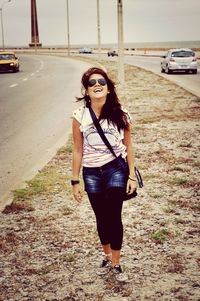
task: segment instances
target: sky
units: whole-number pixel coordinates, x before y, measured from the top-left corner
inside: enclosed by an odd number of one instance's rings
[[[123,0],[123,19],[124,43],[152,42],[179,41],[200,41],[200,0]],[[67,45],[67,0],[37,0],[37,10],[40,42],[44,46],[63,45]],[[27,46],[31,41],[31,11],[30,6],[31,0],[11,0],[11,3],[6,0],[0,0],[0,7],[2,7],[5,46]],[[69,19],[70,45],[84,45],[97,43],[97,0],[68,0],[69,6]],[[117,43],[117,0],[99,0],[100,6],[100,19],[101,43]],[[2,38],[0,35],[0,48],[2,44]],[[1,36],[2,34],[2,29],[0,24]]]

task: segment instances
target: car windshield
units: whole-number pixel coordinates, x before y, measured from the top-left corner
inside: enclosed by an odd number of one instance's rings
[[[15,56],[12,54],[0,54],[0,60],[10,60],[15,59]]]
[[[194,56],[194,52],[190,51],[174,51],[176,52],[172,52],[171,57],[193,57]]]

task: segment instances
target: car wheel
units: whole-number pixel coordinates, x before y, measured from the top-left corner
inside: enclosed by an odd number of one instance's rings
[[[192,70],[193,75],[194,74],[197,74],[197,70]]]
[[[164,73],[165,71],[165,70],[161,65],[161,73]]]
[[[165,71],[167,74],[171,74],[171,71],[168,67],[167,65]]]

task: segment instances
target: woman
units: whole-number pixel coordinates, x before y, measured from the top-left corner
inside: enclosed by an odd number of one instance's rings
[[[83,196],[79,180],[79,173],[83,165],[83,178],[86,191],[96,218],[98,234],[101,242],[104,254],[104,258],[96,274],[105,274],[111,270],[115,273],[118,280],[125,281],[126,277],[120,265],[120,254],[123,238],[123,226],[121,217],[124,195],[125,192],[131,194],[136,188],[136,184],[133,159],[133,151],[131,141],[131,133],[130,118],[127,111],[122,108],[116,93],[114,83],[108,76],[106,72],[100,68],[92,67],[83,74],[82,79],[83,90],[82,91],[83,97],[76,99],[84,101],[84,104],[73,112],[73,138],[74,146],[73,151],[72,174],[73,195],[77,202],[81,202]],[[104,143],[93,123],[89,109],[90,105],[99,121],[99,122],[117,157],[114,156]],[[127,176],[127,170],[129,170],[129,174]]]

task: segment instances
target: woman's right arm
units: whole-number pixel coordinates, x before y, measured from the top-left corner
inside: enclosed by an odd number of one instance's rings
[[[80,130],[80,124],[74,117],[73,120],[72,126],[73,140],[73,147],[72,166],[72,180],[79,180],[79,175],[81,167],[83,151],[83,138],[82,134]],[[79,202],[82,200],[82,196],[83,196],[82,190],[80,184],[77,184],[73,185],[73,194],[75,199]]]

